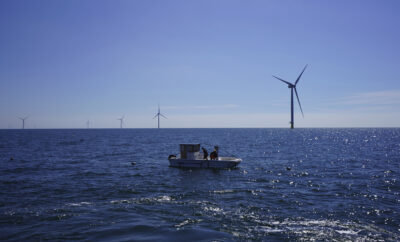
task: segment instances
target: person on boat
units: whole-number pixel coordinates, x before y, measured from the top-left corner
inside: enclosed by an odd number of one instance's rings
[[[203,154],[203,158],[204,160],[208,160],[208,154],[207,150],[203,147],[202,148]]]
[[[215,151],[211,152],[210,157],[211,160],[218,160],[218,146],[214,146],[214,150]]]

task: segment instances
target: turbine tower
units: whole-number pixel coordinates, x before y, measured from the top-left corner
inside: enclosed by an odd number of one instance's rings
[[[158,117],[158,128],[160,128],[160,116],[162,116],[162,117],[167,119],[164,115],[160,113],[160,107],[158,104],[158,112],[153,118],[153,119],[157,117]]]
[[[123,127],[124,117],[125,119],[124,114],[122,117],[117,119],[118,120],[120,120],[120,128],[122,128]]]
[[[86,125],[87,129],[91,128],[90,127],[90,120],[87,120]]]
[[[296,80],[294,84],[293,84],[278,77],[274,76],[273,77],[287,84],[289,86],[287,87],[291,89],[291,122],[290,120],[291,129],[295,128],[294,127],[294,114],[293,97],[293,90],[295,92],[300,109],[303,117],[305,117],[304,116],[300,102],[297,91],[296,87],[303,73],[307,67],[307,65],[306,65]]]
[[[20,120],[22,120],[22,129],[26,128],[25,127],[25,120],[28,119],[29,116],[27,116],[23,118],[19,117]]]

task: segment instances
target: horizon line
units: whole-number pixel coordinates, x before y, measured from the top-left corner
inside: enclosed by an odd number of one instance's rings
[[[136,128],[83,128],[24,128],[26,129],[18,128],[0,128],[0,130],[88,130],[115,129],[119,130],[128,129],[183,129],[287,129],[291,130],[290,127],[172,127],[156,128],[158,127],[152,128],[141,128]],[[360,126],[349,126],[345,127],[297,127],[293,129],[372,129],[376,128],[385,129],[393,129],[400,128],[400,126],[364,126],[366,127]]]

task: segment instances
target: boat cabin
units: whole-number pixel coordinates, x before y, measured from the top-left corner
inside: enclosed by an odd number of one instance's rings
[[[180,155],[181,159],[189,159],[193,160],[197,159],[200,155],[200,144],[180,144]]]

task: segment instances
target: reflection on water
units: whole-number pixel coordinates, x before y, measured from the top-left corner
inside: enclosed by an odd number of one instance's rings
[[[399,184],[400,164],[400,129],[164,129],[160,130],[146,129],[90,130],[0,130],[0,224],[0,239],[5,240],[65,240],[78,239],[101,240],[262,240],[390,240],[395,241],[400,239],[400,188]],[[179,143],[199,143],[210,148],[219,144],[221,156],[236,156],[244,159],[238,168],[229,170],[186,169],[169,168],[167,159],[168,155],[179,151]]]

